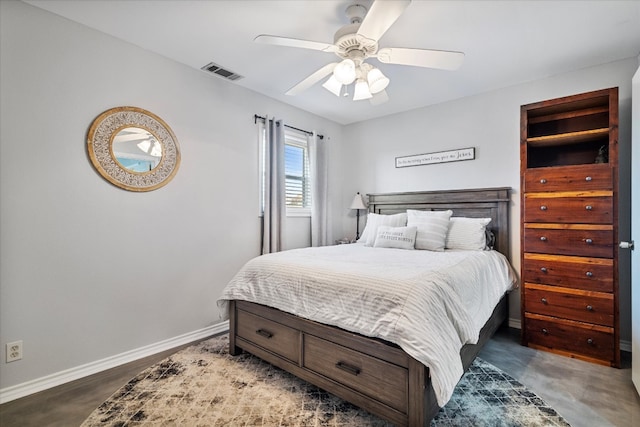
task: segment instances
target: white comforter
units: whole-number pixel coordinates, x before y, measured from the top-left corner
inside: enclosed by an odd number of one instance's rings
[[[397,344],[406,352],[429,368],[438,403],[442,408],[450,398],[457,383],[464,373],[459,353],[464,344],[477,342],[480,330],[490,316],[495,306],[505,292],[513,287],[516,281],[512,268],[502,254],[494,251],[451,251],[439,252],[365,247],[362,243],[326,247],[298,249],[260,256],[248,262],[226,287],[217,303],[227,316],[227,301],[234,299],[245,300],[277,308],[295,315],[372,337],[381,338]]]

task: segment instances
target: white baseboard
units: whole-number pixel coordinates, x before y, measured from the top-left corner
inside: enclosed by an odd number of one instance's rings
[[[509,318],[508,321],[508,325],[510,328],[521,329],[522,329],[521,324],[521,320],[519,319]]]
[[[136,349],[83,365],[65,370],[20,384],[0,389],[0,404],[4,403],[64,384],[109,369],[167,350],[214,335],[228,331],[230,324],[226,321],[221,323]]]

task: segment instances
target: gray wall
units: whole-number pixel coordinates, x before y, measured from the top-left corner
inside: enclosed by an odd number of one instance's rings
[[[252,115],[275,115],[298,127],[327,135],[330,155],[339,155],[342,126],[286,105],[18,1],[0,1],[1,74],[0,137],[0,345],[0,388],[8,387],[185,334],[221,322],[216,301],[222,289],[244,262],[259,254],[258,183],[257,134]],[[157,114],[172,128],[181,146],[182,162],[176,177],[164,188],[146,193],[126,192],[106,182],[92,167],[85,148],[87,131],[94,118],[109,108],[125,105],[138,106]],[[309,245],[309,218],[292,218],[285,241],[288,247]],[[17,340],[24,341],[24,360],[5,364],[4,343]],[[340,169],[333,168],[329,185],[340,180]]]
[[[620,238],[628,240],[630,227],[630,178],[631,78],[638,65],[637,57],[490,92],[404,113],[346,126],[343,133],[344,183],[343,206],[347,206],[356,191],[365,193],[495,187],[512,187],[510,218],[511,232],[510,253],[513,266],[519,273],[520,263],[520,174],[519,134],[520,124],[520,105],[619,85],[620,109]],[[476,160],[395,169],[395,157],[449,150],[475,146]],[[621,339],[630,341],[630,266],[629,251],[621,251],[620,281]],[[510,319],[512,325],[520,325],[519,290],[512,293],[510,300]],[[353,228],[354,218],[343,217],[345,231]]]

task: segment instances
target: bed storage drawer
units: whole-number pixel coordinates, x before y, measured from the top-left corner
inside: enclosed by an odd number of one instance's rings
[[[405,368],[390,363],[347,348],[311,335],[305,335],[304,342],[304,367],[340,383],[360,391],[381,402],[386,404],[399,411],[406,412],[407,392],[407,381],[408,373]]]
[[[614,315],[613,310],[613,294],[586,291],[543,285],[525,283],[524,287],[526,302],[526,312],[536,313],[607,326],[613,326]]]
[[[613,259],[590,258],[542,254],[525,253],[523,264],[523,281],[541,284],[546,284],[600,292],[613,292]]]
[[[542,347],[562,352],[569,355],[575,354],[601,360],[614,361],[614,339],[613,328],[588,324],[579,322],[527,313],[526,333],[530,347]]]
[[[291,361],[298,363],[300,359],[299,349],[300,335],[299,331],[281,324],[242,310],[237,310],[238,324],[237,336],[253,343],[259,346]]]

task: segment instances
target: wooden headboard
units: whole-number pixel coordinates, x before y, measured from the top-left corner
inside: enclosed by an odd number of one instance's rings
[[[454,216],[491,218],[492,220],[488,227],[495,236],[495,249],[509,257],[509,223],[508,218],[509,194],[510,188],[506,187],[496,188],[414,192],[368,194],[369,200],[369,212],[381,214],[393,214],[405,211],[409,209],[424,210],[452,210]]]

